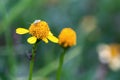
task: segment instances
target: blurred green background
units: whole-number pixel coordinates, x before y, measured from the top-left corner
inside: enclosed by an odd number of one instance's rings
[[[96,49],[97,45],[100,43],[120,43],[120,35],[119,37],[120,31],[120,0],[0,0],[0,80],[27,80],[29,72],[29,61],[28,57],[31,53],[32,45],[28,44],[26,40],[30,36],[28,35],[18,35],[15,33],[15,29],[19,27],[28,28],[33,21],[38,19],[43,20],[44,20],[48,23],[52,32],[56,36],[58,36],[61,30],[65,27],[70,27],[74,29],[76,31],[77,35],[77,45],[68,50],[66,54],[62,72],[61,79],[62,80],[120,80],[120,71],[113,71],[106,65],[100,63]],[[58,44],[54,44],[49,41],[49,43],[47,44],[43,43],[45,42],[40,42],[39,47],[38,45],[36,56],[33,75],[33,80],[55,80],[56,78],[56,72],[58,65],[58,59],[63,50],[62,49]]]

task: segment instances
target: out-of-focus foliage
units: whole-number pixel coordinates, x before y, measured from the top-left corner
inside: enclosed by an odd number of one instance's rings
[[[45,20],[49,25],[51,30],[54,34],[55,36],[59,36],[58,35],[62,29],[62,28],[69,27],[73,28],[76,31],[77,35],[77,45],[70,48],[68,52],[66,54],[62,73],[61,80],[120,80],[120,70],[115,71],[111,70],[107,64],[105,64],[101,63],[99,59],[97,50],[96,49],[99,44],[103,43],[110,44],[114,43],[119,45],[120,41],[120,35],[119,37],[120,31],[120,0],[0,0],[0,64],[0,80],[27,80],[29,71],[29,59],[28,57],[31,53],[32,45],[29,45],[26,40],[29,35],[20,36],[15,33],[15,29],[19,27],[29,28],[30,24],[35,20],[39,19],[41,20]],[[33,74],[33,80],[55,80],[56,78],[56,70],[58,66],[58,60],[59,56],[62,52],[63,51],[61,47],[57,44],[50,43],[46,44],[42,42],[41,41],[37,49]]]

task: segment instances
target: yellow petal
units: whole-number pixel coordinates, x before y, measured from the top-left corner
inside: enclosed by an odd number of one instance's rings
[[[48,42],[47,38],[43,38],[42,40],[46,43],[48,43]]]
[[[48,37],[47,38],[51,41],[55,43],[58,43],[58,38],[56,38],[56,37],[52,35],[48,35]]]
[[[53,35],[50,30],[49,35]]]
[[[16,31],[17,34],[25,34],[29,32],[29,30],[24,28],[17,28]]]
[[[29,37],[27,40],[28,43],[32,44],[36,43],[37,39],[36,37],[32,36],[33,37]]]

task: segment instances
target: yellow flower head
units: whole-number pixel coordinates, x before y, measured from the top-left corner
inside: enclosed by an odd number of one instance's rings
[[[31,25],[29,29],[29,33],[33,36],[37,37],[38,39],[42,39],[48,36],[48,35],[50,31],[48,24],[44,21],[38,21],[40,22],[35,22],[32,24]]]
[[[37,43],[35,42],[40,39],[41,40],[42,40],[46,43],[48,43],[48,39],[55,43],[58,43],[58,39],[54,36],[53,35],[50,30],[48,24],[44,21],[36,20],[30,25],[29,30],[27,29],[21,28],[17,28],[16,31],[17,34],[24,34],[28,33],[32,35],[33,36],[29,38],[28,37],[27,42],[31,44]]]
[[[64,28],[59,35],[59,42],[58,40],[59,45],[62,45],[64,47],[70,47],[74,45],[76,45],[76,33],[73,29],[69,28]]]

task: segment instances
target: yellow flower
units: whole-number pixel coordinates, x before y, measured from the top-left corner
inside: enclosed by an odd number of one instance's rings
[[[56,43],[58,43],[58,39],[54,36],[53,35],[50,30],[48,24],[44,21],[36,20],[30,25],[29,29],[21,28],[17,28],[16,31],[17,34],[24,34],[28,33],[32,35],[32,37],[29,37],[27,40],[28,43],[32,44],[36,43],[37,40],[42,40],[46,43],[48,43],[48,39],[53,42]]]
[[[59,38],[58,44],[59,42],[59,46],[60,45],[64,47],[70,47],[74,45],[76,45],[76,33],[73,29],[69,28],[64,28],[59,35],[58,39]]]
[[[115,71],[119,69],[120,69],[120,45],[118,44],[108,44],[110,45],[106,44],[102,44],[98,46],[98,50],[99,58],[101,62],[106,64],[107,63],[111,69]]]

